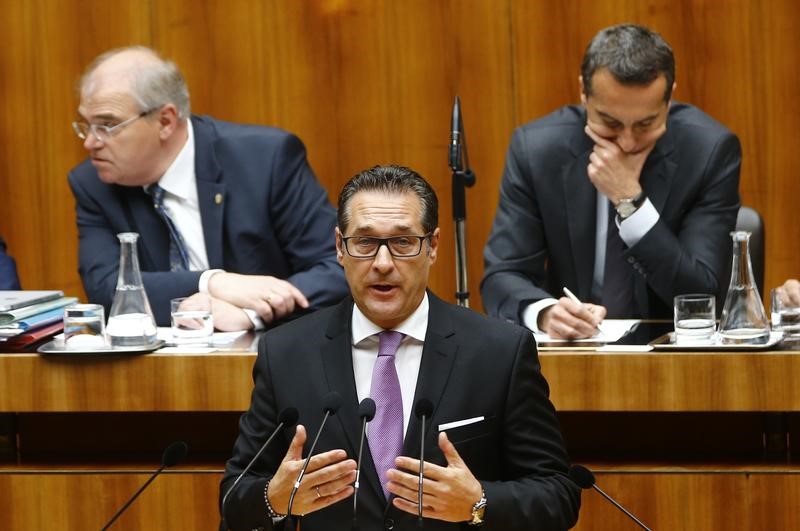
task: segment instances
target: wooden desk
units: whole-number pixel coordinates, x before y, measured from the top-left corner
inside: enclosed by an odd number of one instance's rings
[[[199,457],[190,450],[188,465],[159,479],[125,514],[119,525],[124,529],[181,528],[213,528],[217,515],[217,488],[223,466],[235,436],[237,415],[249,406],[254,353],[241,351],[207,354],[154,354],[126,357],[44,357],[33,354],[0,354],[0,412],[19,440],[15,455],[0,463],[0,514],[11,515],[10,529],[43,528],[42,506],[67,528],[99,528],[158,465],[161,443],[150,449],[149,457],[129,452],[128,439],[147,445],[147,437],[161,434],[148,426],[194,427],[200,434],[226,433]],[[761,455],[722,461],[715,459],[677,459],[660,449],[648,457],[646,448],[608,458],[598,440],[615,441],[617,427],[651,421],[651,426],[679,419],[668,450],[690,435],[680,415],[706,415],[739,424],[737,414],[751,422],[770,412],[789,417],[788,434],[795,434],[796,412],[800,412],[800,395],[793,384],[800,372],[800,352],[712,353],[653,352],[647,353],[601,353],[577,351],[545,351],[539,355],[570,446],[587,455],[601,485],[655,529],[799,529],[800,467]],[[621,514],[592,491],[585,494],[579,530],[633,529]],[[113,442],[99,462],[71,453],[59,461],[63,444],[76,446],[106,441],[110,430]],[[605,432],[611,414],[615,428]]]
[[[540,352],[543,373],[551,385],[551,398],[559,411],[608,412],[616,411],[633,412],[689,412],[694,411],[741,412],[800,411],[800,392],[795,391],[800,370],[800,351],[730,352],[692,352],[654,351],[643,353],[624,353],[581,351],[552,351]]]
[[[667,352],[625,353],[551,350],[540,353],[542,370],[551,385],[551,398],[559,411],[609,412],[766,411],[800,411],[800,392],[793,391],[800,369],[800,351],[775,351],[752,353],[699,353]],[[153,354],[124,357],[47,357],[36,354],[0,354],[0,389],[14,389],[0,394],[0,412],[25,412],[242,411],[248,407],[252,385],[251,372],[256,353],[241,351],[207,354]]]

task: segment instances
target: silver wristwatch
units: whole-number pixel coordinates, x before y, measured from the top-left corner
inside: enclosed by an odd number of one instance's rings
[[[616,211],[621,221],[629,217],[638,210],[644,202],[646,197],[643,189],[637,196],[630,198],[621,198],[615,206]]]

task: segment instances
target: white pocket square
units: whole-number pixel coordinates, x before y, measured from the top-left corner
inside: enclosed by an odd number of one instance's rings
[[[460,427],[484,421],[484,416],[475,417],[442,424],[438,425],[438,431],[446,431],[446,430]]]

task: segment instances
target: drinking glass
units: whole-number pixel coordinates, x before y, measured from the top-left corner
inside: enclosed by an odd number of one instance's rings
[[[206,342],[212,338],[214,328],[210,297],[205,294],[197,294],[191,297],[171,299],[171,327],[173,338],[178,342]]]
[[[103,306],[98,304],[75,304],[64,308],[64,335],[65,347],[69,349],[102,348],[107,346],[105,331],[105,319]]]
[[[707,294],[687,294],[675,296],[674,301],[674,313],[675,341],[678,345],[688,345],[692,344],[699,345],[713,344],[715,328],[715,296]]]

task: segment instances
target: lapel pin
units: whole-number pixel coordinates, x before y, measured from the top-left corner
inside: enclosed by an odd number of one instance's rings
[[[217,193],[214,198],[215,203],[218,205],[219,205],[222,203],[223,199],[223,197],[221,193]]]

